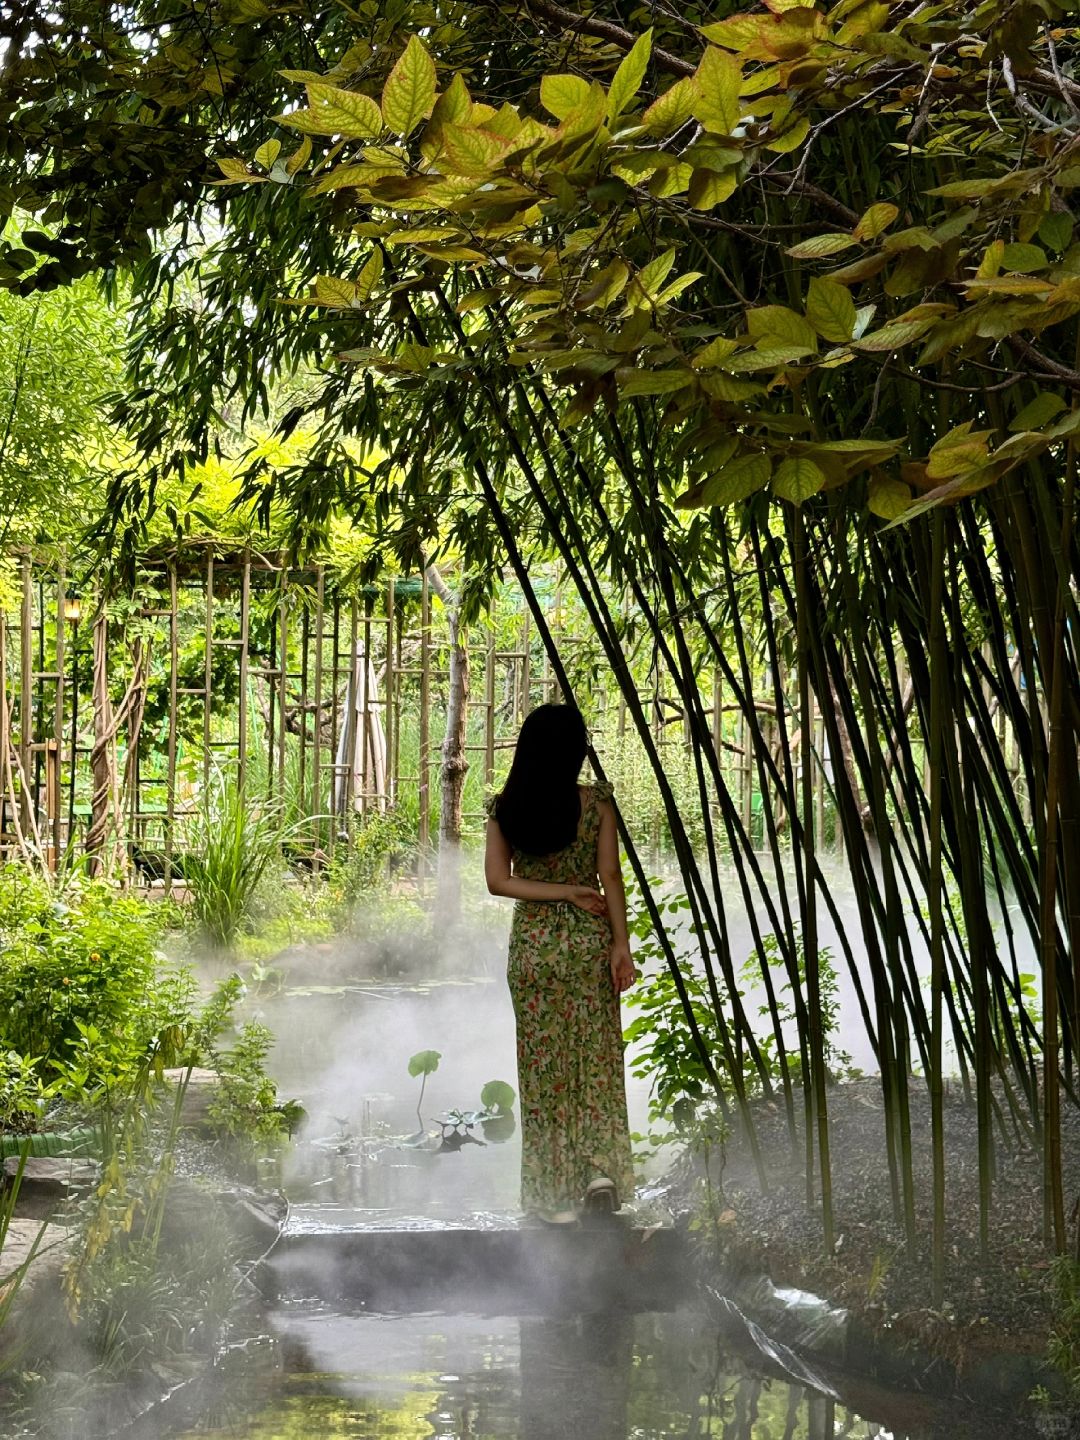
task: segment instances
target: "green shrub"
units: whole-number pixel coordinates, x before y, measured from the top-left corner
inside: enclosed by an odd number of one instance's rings
[[[163,917],[144,901],[118,893],[103,882],[74,882],[59,896],[46,880],[14,865],[0,871],[0,1054],[21,1056],[20,1077],[8,1061],[0,1085],[10,1110],[26,1109],[28,1060],[44,1084],[69,1076],[73,1060],[90,1046],[94,1052],[85,1080],[103,1084],[123,1076],[152,1053],[164,1064],[178,1063],[195,989],[194,978],[184,970],[168,966],[158,948]]]

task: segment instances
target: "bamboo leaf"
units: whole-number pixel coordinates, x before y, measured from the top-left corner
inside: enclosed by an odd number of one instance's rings
[[[382,95],[382,118],[387,128],[405,140],[431,112],[435,103],[436,85],[436,73],[433,59],[417,35],[412,35],[386,80]]]

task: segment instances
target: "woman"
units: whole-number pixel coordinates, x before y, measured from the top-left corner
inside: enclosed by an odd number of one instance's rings
[[[501,793],[488,802],[485,872],[489,892],[516,900],[510,938],[508,977],[515,1011],[522,1126],[522,1208],[553,1223],[573,1223],[579,1209],[615,1211],[634,1189],[626,1106],[619,996],[636,978],[629,945],[615,821],[609,785],[579,785],[576,780],[587,753],[587,731],[579,711],[567,705],[545,704],[530,712],[521,729],[511,769]]]

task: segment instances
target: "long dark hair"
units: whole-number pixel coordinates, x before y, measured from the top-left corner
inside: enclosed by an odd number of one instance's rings
[[[574,706],[546,702],[530,712],[522,724],[509,774],[494,807],[495,816],[509,845],[529,855],[543,856],[565,848],[575,840],[582,808],[576,781],[587,753],[588,739],[584,718]]]

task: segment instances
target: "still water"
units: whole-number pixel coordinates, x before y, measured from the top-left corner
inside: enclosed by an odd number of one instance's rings
[[[827,1396],[767,1374],[737,1357],[709,1319],[695,1313],[503,1317],[458,1314],[344,1315],[306,1305],[273,1315],[279,1365],[271,1376],[234,1386],[184,1440],[578,1440],[827,1440],[957,1440],[994,1435],[984,1422],[969,1432],[956,1412],[941,1413],[917,1397],[876,1396],[859,1402],[865,1416]]]

